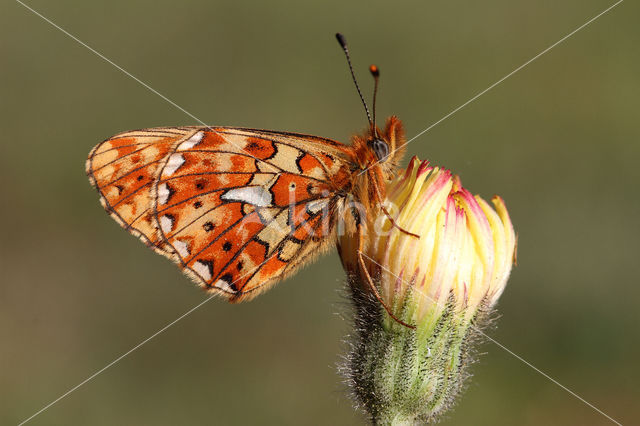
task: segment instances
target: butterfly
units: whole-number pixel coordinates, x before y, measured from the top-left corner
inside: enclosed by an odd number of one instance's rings
[[[235,127],[217,127],[199,126],[151,128],[120,133],[95,146],[87,158],[86,171],[91,183],[97,189],[103,207],[120,225],[158,253],[171,259],[193,280],[208,291],[224,296],[231,302],[248,300],[268,289],[335,244],[338,226],[344,226],[346,232],[363,235],[362,216],[383,209],[394,224],[383,204],[386,182],[395,176],[406,142],[402,122],[394,116],[387,119],[383,130],[375,124],[375,104],[379,73],[378,68],[372,65],[370,70],[375,79],[373,120],[357,83],[344,36],[336,34],[346,56],[351,74],[366,111],[369,125],[363,134],[353,136],[350,146],[325,138],[302,134]],[[389,314],[394,317],[371,282],[372,289]]]

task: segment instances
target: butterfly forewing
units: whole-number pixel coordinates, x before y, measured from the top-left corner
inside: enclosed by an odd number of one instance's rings
[[[187,128],[151,129],[119,135],[102,143],[92,151],[88,163],[88,173],[101,195],[105,207],[121,225],[178,263],[196,282],[235,301],[251,298],[297,268],[332,242],[337,213],[343,206],[345,190],[349,183],[350,150],[337,142],[312,136],[247,129],[245,128]]]

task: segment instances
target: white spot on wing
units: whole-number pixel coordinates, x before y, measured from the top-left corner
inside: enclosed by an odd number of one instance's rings
[[[183,258],[187,257],[190,253],[188,246],[185,242],[180,240],[176,240],[173,244],[173,245],[180,256]]]
[[[320,200],[315,200],[308,203],[306,208],[309,213],[314,214],[318,213],[320,211],[328,206],[328,200],[326,199],[318,199]]]
[[[172,154],[169,158],[163,172],[163,175],[169,176],[173,174],[179,168],[184,164],[185,160],[182,154]]]
[[[231,284],[227,281],[222,279],[220,279],[215,283],[215,287],[219,288],[227,292],[230,292],[235,293],[235,292],[230,285]]]
[[[201,142],[204,136],[204,132],[203,131],[199,131],[193,135],[188,139],[186,141],[182,142],[178,148],[178,151],[187,150],[193,148],[193,147]]]
[[[157,192],[158,199],[158,203],[162,205],[167,203],[168,199],[169,199],[170,193],[169,189],[166,183],[164,183],[158,186],[158,194]]]
[[[248,203],[258,207],[267,207],[271,205],[272,201],[272,197],[271,193],[260,186],[253,186],[249,187],[245,187],[233,189],[226,192],[221,196],[222,200]]]
[[[199,261],[195,261],[193,265],[193,270],[200,275],[203,279],[207,281],[211,279],[212,278],[211,273],[209,268],[206,264]]]
[[[173,224],[174,222],[173,218],[167,215],[162,215],[159,220],[162,231],[166,234],[170,232],[173,228]]]

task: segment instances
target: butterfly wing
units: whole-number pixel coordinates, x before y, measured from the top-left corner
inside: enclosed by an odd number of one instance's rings
[[[178,263],[187,274],[204,287],[236,301],[251,298],[294,271],[333,241],[335,223],[344,202],[344,191],[350,181],[349,169],[352,159],[349,148],[330,140],[303,135],[236,128],[180,128],[181,134],[169,139],[155,139],[156,155],[146,154],[147,163],[136,167],[130,160],[116,161],[120,171],[106,179],[97,179],[96,171],[92,174],[105,202],[120,223]],[[125,174],[136,175],[144,166],[154,177],[150,185],[122,185],[125,189],[118,195],[111,182]],[[133,213],[118,210],[122,196],[128,196],[144,205]],[[136,218],[143,211],[150,217],[150,222]],[[98,146],[96,153],[106,151]],[[121,149],[122,155],[131,155]]]
[[[119,224],[156,251],[165,254],[167,249],[157,235],[151,201],[151,191],[160,166],[174,145],[195,131],[193,128],[182,127],[135,130],[119,134],[100,143],[90,152],[86,164],[86,171],[91,183],[98,191],[101,203],[106,210]]]

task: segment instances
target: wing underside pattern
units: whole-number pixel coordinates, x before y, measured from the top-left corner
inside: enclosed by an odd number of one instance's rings
[[[98,145],[91,153],[87,162],[87,172],[93,185],[98,189],[103,206],[118,223],[158,252],[172,259],[192,278],[201,285],[234,301],[249,299],[291,273],[333,242],[335,220],[344,203],[343,194],[350,181],[348,148],[336,142],[310,136],[235,128],[176,127],[140,130],[117,135]]]

